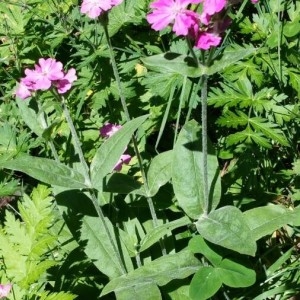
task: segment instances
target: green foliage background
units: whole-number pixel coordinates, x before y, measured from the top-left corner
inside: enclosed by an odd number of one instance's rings
[[[80,14],[77,0],[4,0],[0,5],[0,283],[13,282],[13,290],[7,299],[99,299],[173,299],[287,299],[299,293],[299,240],[300,212],[299,105],[300,77],[299,68],[300,0],[260,0],[256,6],[247,0],[229,7],[227,12],[232,19],[232,24],[224,35],[222,45],[208,53],[195,50],[197,56],[204,59],[199,67],[185,63],[193,61],[186,43],[167,29],[159,33],[152,30],[146,20],[150,0],[126,0],[109,12],[108,30],[114,50],[124,95],[132,121],[127,122],[120,100],[120,95],[102,25]],[[68,68],[75,67],[78,78],[68,96],[68,104],[88,166],[91,182],[87,182],[74,145],[62,106],[49,92],[41,93],[29,100],[15,99],[16,82],[23,76],[25,67],[32,67],[40,57],[54,57]],[[202,168],[201,91],[203,87],[203,76],[208,76],[209,205],[203,200],[204,188],[201,177]],[[124,124],[123,129],[106,142],[99,136],[99,129],[105,122]],[[110,172],[126,145],[133,159],[119,174]],[[93,207],[94,196],[106,216],[103,223]],[[141,157],[136,156],[131,138],[134,132]],[[148,207],[151,200],[157,216],[155,223]],[[59,154],[55,158],[53,146]]]

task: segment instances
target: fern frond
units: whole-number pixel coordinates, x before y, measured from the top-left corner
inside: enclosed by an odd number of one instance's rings
[[[5,268],[5,273],[10,280],[13,280],[14,284],[22,290],[27,291],[28,295],[34,291],[36,281],[40,280],[40,277],[45,275],[46,271],[57,263],[50,255],[50,251],[57,243],[57,236],[51,234],[49,230],[52,226],[54,222],[53,205],[53,199],[50,195],[50,189],[40,184],[38,187],[33,190],[31,197],[24,195],[23,201],[18,204],[21,220],[9,211],[6,211],[5,222],[3,227],[0,232],[0,251]]]
[[[72,294],[63,292],[57,293],[49,293],[43,292],[40,296],[39,300],[72,300],[76,298],[76,296]]]

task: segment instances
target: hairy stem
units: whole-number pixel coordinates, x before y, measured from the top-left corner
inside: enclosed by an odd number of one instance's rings
[[[110,56],[112,66],[114,75],[116,81],[121,102],[125,116],[127,121],[130,121],[130,115],[127,107],[126,100],[124,93],[122,88],[121,81],[116,62],[114,52],[109,35],[107,25],[107,20],[104,20],[103,25],[106,40],[108,45]],[[138,162],[140,169],[146,192],[146,194],[149,194],[149,188],[141,156],[138,148],[138,144],[135,136],[133,134],[132,139],[135,153],[138,159]],[[158,221],[157,217],[152,198],[147,196],[147,200],[152,220],[154,228],[158,226]],[[163,256],[166,254],[166,250],[163,239],[160,239],[160,244]]]
[[[78,135],[69,111],[67,105],[66,100],[62,96],[63,110],[64,114],[67,122],[69,126],[74,143],[74,147],[76,152],[79,156],[80,162],[82,166],[84,171],[84,175],[87,186],[92,187],[89,171],[89,169],[84,157]],[[127,273],[123,262],[117,247],[105,221],[105,217],[102,210],[95,193],[92,189],[89,189],[89,193],[91,197],[92,202],[94,206],[98,216],[102,223],[104,229],[109,239],[122,270],[122,273],[125,274]]]
[[[201,92],[202,115],[202,169],[203,181],[204,189],[203,193],[205,206],[204,209],[204,214],[207,214],[209,209],[209,199],[208,178],[208,171],[207,158],[208,154],[207,145],[207,79],[208,81],[207,75],[203,75],[203,80]]]

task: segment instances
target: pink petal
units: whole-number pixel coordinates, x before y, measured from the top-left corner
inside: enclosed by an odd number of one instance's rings
[[[212,47],[217,46],[219,45],[221,41],[221,37],[218,36],[212,33],[206,32],[201,32],[198,37],[195,47],[203,50],[207,50],[211,48]]]
[[[100,134],[101,136],[106,138],[110,137],[115,133],[121,128],[123,127],[120,125],[113,124],[109,123],[107,123],[102,127],[100,129]]]
[[[129,164],[130,160],[131,160],[131,156],[127,154],[123,154],[123,156],[122,154],[119,160],[115,166],[114,169],[116,171],[121,171],[123,163],[124,164]]]
[[[29,86],[27,86],[22,82],[20,82],[17,89],[15,93],[18,97],[24,100],[25,99],[31,96],[31,93],[28,87]]]
[[[12,284],[0,284],[0,298],[7,297],[12,287]]]

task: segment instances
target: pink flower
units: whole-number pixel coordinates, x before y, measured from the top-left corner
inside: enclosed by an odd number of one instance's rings
[[[101,136],[106,138],[110,137],[115,133],[121,128],[123,127],[120,125],[113,124],[109,123],[106,123],[102,128],[101,126],[100,132]]]
[[[127,154],[122,154],[120,158],[116,165],[114,166],[114,170],[117,171],[121,171],[122,167],[123,164],[127,164],[127,166],[130,162],[131,158],[131,156]]]
[[[30,97],[33,91],[42,90],[46,90],[54,86],[56,87],[59,94],[62,94],[66,92],[70,89],[72,84],[77,78],[75,69],[71,69],[66,73],[64,73],[62,63],[51,58],[46,59],[43,58],[39,59],[39,64],[35,65],[35,69],[25,69],[26,76],[20,80],[20,82],[15,93],[19,98],[24,99]]]
[[[103,137],[108,138],[110,137],[118,131],[123,126],[109,123],[107,123],[102,127],[100,129],[100,135]],[[113,170],[117,171],[121,171],[123,163],[124,164],[129,164],[131,157],[129,154],[123,154],[115,165]],[[126,147],[124,150],[125,153],[126,149]]]
[[[252,4],[257,4],[259,0],[251,0]]]
[[[203,50],[207,50],[214,46],[218,46],[219,45],[221,41],[221,37],[209,32],[200,32],[197,38],[196,42],[195,47]]]
[[[26,77],[25,78],[28,82],[32,82],[33,84],[33,89],[36,90],[46,90],[50,88],[51,86],[51,82],[54,80],[58,80],[63,78],[64,74],[62,70],[63,66],[61,62],[57,62],[55,59],[49,58],[47,59],[41,58],[38,65],[35,65],[35,69],[34,70],[26,69],[25,70]]]
[[[76,79],[77,81],[76,70],[73,68],[71,68],[64,76],[62,79],[55,81],[54,85],[57,87],[57,90],[59,94],[63,94],[67,92],[71,88],[72,84]]]
[[[0,299],[1,299],[8,296],[9,293],[12,287],[12,284],[0,284]]]
[[[147,21],[151,24],[151,28],[157,31],[161,30],[167,27],[171,24],[173,24],[173,30],[177,35],[181,35],[185,36],[189,34],[189,29],[195,25],[199,20],[199,15],[192,11],[187,9],[187,6],[192,3],[199,3],[199,0],[158,0],[150,4],[150,7],[154,10],[147,17]]]
[[[101,12],[107,11],[112,8],[112,7],[120,4],[123,0],[83,0],[80,11],[81,13],[86,14],[91,18],[94,19],[98,17],[103,13]]]

